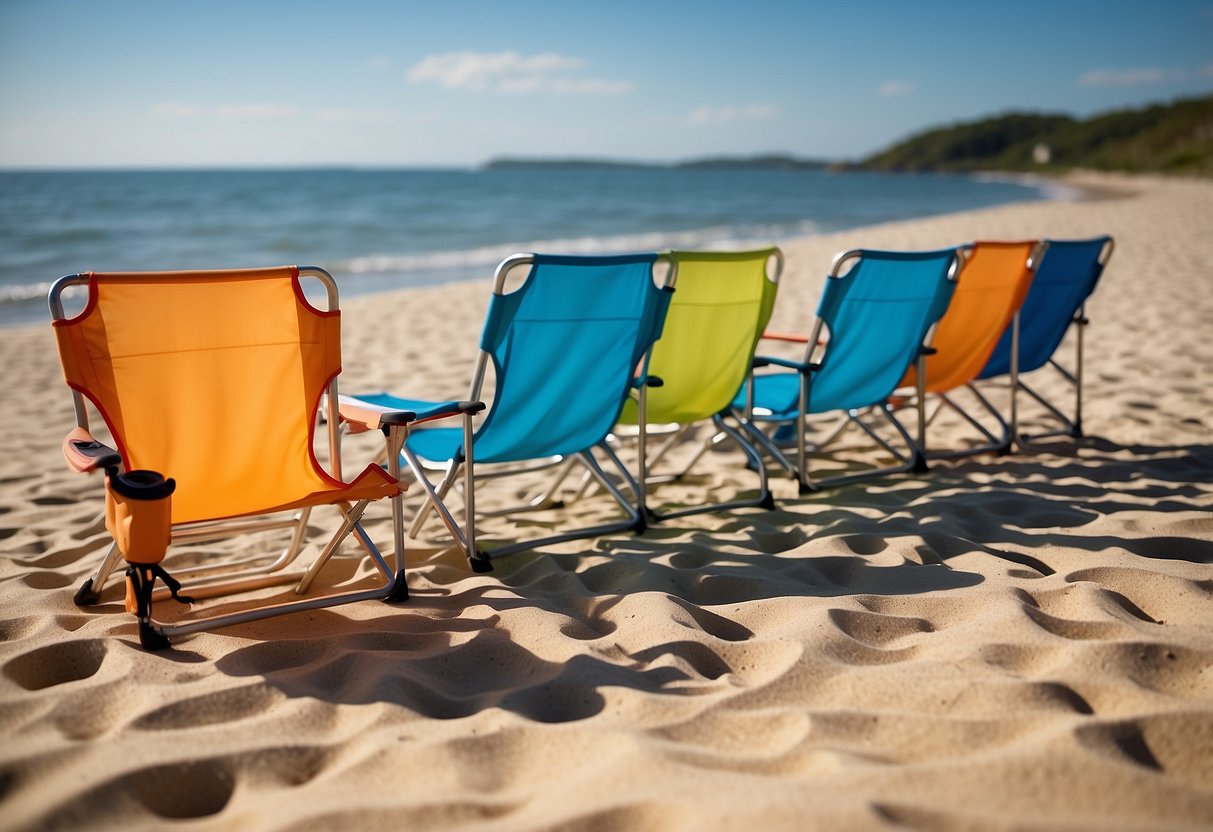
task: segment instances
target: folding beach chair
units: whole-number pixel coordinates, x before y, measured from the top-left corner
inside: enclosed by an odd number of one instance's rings
[[[773,247],[754,251],[732,252],[674,251],[668,253],[676,265],[679,287],[672,299],[661,338],[654,346],[648,373],[662,382],[648,391],[646,419],[648,426],[639,443],[640,466],[648,472],[644,487],[681,478],[692,468],[709,445],[705,444],[677,473],[657,475],[654,468],[700,422],[711,420],[716,443],[729,439],[746,455],[749,466],[757,472],[759,485],[756,497],[660,512],[647,503],[651,517],[670,518],[710,511],[752,506],[773,509],[774,503],[760,455],[744,435],[743,429],[726,423],[733,400],[751,374],[755,348],[774,306],[783,259],[780,249]],[[669,425],[668,436],[651,456],[648,447],[654,425]],[[621,425],[637,425],[640,417],[635,401],[629,401],[621,417]]]
[[[946,310],[963,255],[957,248],[926,252],[848,251],[836,256],[827,280],[802,362],[762,355],[755,361],[792,371],[755,374],[752,391],[743,390],[732,403],[753,439],[784,468],[798,478],[801,492],[891,473],[925,469],[925,461],[912,438],[896,418],[890,398],[912,362],[925,360],[931,329]],[[843,411],[843,419],[828,437],[813,444],[815,453],[836,441],[849,428],[857,428],[895,458],[892,465],[815,480],[808,470],[807,415]],[[774,434],[780,426],[791,426],[797,454],[795,464],[786,456]],[[881,415],[902,447],[896,447],[866,420],[873,414]],[[920,423],[926,417],[919,407]],[[919,388],[917,402],[924,401]]]
[[[1011,434],[1017,444],[1023,445],[1034,439],[1062,435],[1082,437],[1083,332],[1089,322],[1085,315],[1085,305],[1113,252],[1114,240],[1107,235],[1083,240],[1049,240],[1019,314],[1006,329],[978,378],[984,380],[1007,375],[1011,388]],[[1023,382],[1022,376],[1048,364],[1075,390],[1074,416],[1070,417],[1034,389]],[[1059,429],[1029,436],[1020,434],[1018,395],[1020,391],[1032,398],[1060,425]],[[1055,355],[1071,324],[1076,327],[1075,370],[1068,370],[1056,360]]]
[[[150,650],[167,646],[169,636],[247,622],[273,615],[368,599],[407,599],[398,463],[388,473],[372,465],[348,482],[342,476],[336,433],[337,376],[341,368],[340,317],[335,281],[322,269],[283,267],[245,270],[69,275],[54,283],[49,301],[65,378],[73,393],[77,425],[62,444],[66,460],[75,471],[106,471],[107,527],[116,540],[100,567],[75,596],[79,605],[94,604],[121,557],[127,560],[128,607],[138,614],[141,643]],[[302,596],[342,541],[353,533],[382,579],[376,585],[205,616],[189,616],[171,625],[159,625],[152,617],[153,586],[158,577],[180,601],[292,583]],[[268,530],[290,530],[290,542],[282,554],[218,565],[210,558],[200,568],[169,573],[160,565],[167,546]],[[334,506],[342,516],[338,529],[306,571],[286,570],[303,548],[310,511],[315,506]],[[393,504],[394,564],[387,563],[363,528],[360,521],[369,503],[386,498]],[[326,392],[329,409],[330,471],[321,468],[314,445],[318,406]],[[416,418],[412,412],[377,415],[377,423],[399,447]],[[64,290],[83,283],[89,292],[82,312],[69,319],[64,309]],[[109,448],[91,436],[87,400],[100,414],[117,448]],[[327,299],[327,310],[316,309],[305,299],[301,277],[318,279]],[[431,417],[475,412],[474,404],[450,403],[430,411]]]
[[[437,428],[412,432],[402,450],[414,471],[445,469],[445,474],[414,521],[409,534],[418,533],[435,500],[445,499],[461,468],[465,469],[464,501],[471,518],[476,516],[474,503],[480,480],[494,476],[511,476],[553,464],[565,465],[564,474],[580,463],[616,501],[627,515],[620,521],[502,545],[480,553],[472,565],[486,571],[492,557],[548,544],[645,527],[644,492],[606,440],[632,390],[638,393],[642,426],[648,385],[647,362],[654,341],[660,336],[676,275],[672,263],[656,254],[589,256],[517,254],[498,265],[471,386],[472,398],[480,398],[490,366],[495,380],[491,405],[471,439],[476,465],[466,460],[468,441],[459,430]],[[366,408],[418,410],[428,403],[384,393],[348,397],[347,402]],[[560,505],[552,496],[563,476],[544,493],[526,505],[497,512],[501,514]],[[636,501],[630,501],[602,469],[593,452],[596,448],[608,459]],[[527,269],[522,286],[507,292],[507,281],[514,269]],[[663,280],[655,277],[658,261],[670,265]],[[475,522],[468,520],[468,532],[474,539]]]
[[[965,247],[966,257],[948,308],[933,334],[930,353],[925,358],[924,392],[937,406],[920,425],[918,445],[928,459],[966,456],[984,452],[1004,453],[1010,450],[1012,439],[1010,427],[1000,413],[972,383],[984,367],[1003,333],[1013,321],[1023,303],[1046,243],[1035,241],[1002,242],[980,241]],[[940,450],[929,447],[926,433],[928,427],[945,408],[959,415],[975,431],[980,441],[965,448]],[[984,420],[971,413],[958,398],[958,393],[964,399],[972,399],[985,414]],[[900,386],[917,388],[917,365],[912,365]]]

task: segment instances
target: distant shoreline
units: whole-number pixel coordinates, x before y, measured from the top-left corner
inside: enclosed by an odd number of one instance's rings
[[[803,159],[783,154],[767,154],[754,156],[722,156],[706,157],[674,162],[649,162],[633,160],[585,157],[547,158],[498,157],[479,166],[479,170],[540,169],[676,169],[704,170],[709,169],[742,169],[746,170],[765,169],[786,171],[791,170],[826,170],[833,169],[842,163],[813,159]]]

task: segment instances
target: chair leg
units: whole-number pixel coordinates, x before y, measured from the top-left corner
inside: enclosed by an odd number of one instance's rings
[[[636,499],[636,505],[630,504],[623,495],[609,480],[590,450],[583,451],[579,455],[596,478],[618,503],[630,514],[635,514],[635,519],[630,528],[639,535],[647,529],[647,520],[644,509],[643,484],[637,482],[612,448],[604,441],[599,446],[621,474]]]
[[[309,611],[349,603],[390,598],[398,594],[398,586],[402,576],[379,552],[359,522],[349,523],[353,532],[369,545],[372,562],[385,581],[383,585],[364,590],[356,590],[289,601],[262,607],[157,626],[154,621],[149,621],[153,629],[168,637],[193,633],[246,623],[292,612]],[[350,513],[360,515],[365,506],[361,500]],[[342,538],[339,533],[329,545],[335,550]],[[171,592],[173,584],[168,584]],[[183,595],[179,600],[186,600]]]
[[[741,431],[724,421],[725,413],[718,413],[713,416],[713,424],[716,429],[713,439],[717,436],[729,439],[740,449],[747,461],[747,467],[755,470],[759,480],[759,492],[757,497],[704,505],[672,511],[647,510],[648,517],[657,521],[672,519],[702,513],[753,507],[772,510],[776,507],[773,495],[769,487],[767,471],[758,449],[741,435],[746,425],[740,422]],[[680,477],[688,471],[689,467],[674,478]],[[695,458],[700,458],[698,452]]]
[[[407,532],[408,538],[413,538],[418,535],[432,512],[436,511],[434,499],[428,493],[423,504],[414,517],[413,521]],[[444,501],[455,481],[460,467],[460,460],[452,459],[449,463],[446,471],[439,485],[435,487],[434,491],[438,501]]]
[[[418,473],[417,480],[427,495],[423,510],[436,512],[457,546],[464,554],[471,568],[476,572],[485,572],[492,571],[492,565],[480,556],[475,544],[474,476],[471,465],[455,460],[451,472],[457,474],[460,467],[464,468],[465,480],[464,492],[465,520],[466,529],[461,529],[434,486],[420,473],[422,469],[420,461],[407,446],[401,449],[410,467]]]
[[[753,422],[745,420],[740,416],[738,411],[734,409],[731,413],[741,426],[746,434],[753,440],[752,444],[759,452],[764,452],[782,468],[789,477],[796,478],[796,467],[779,448],[771,438]]]
[[[156,570],[146,564],[131,564],[126,571],[129,592],[133,597],[138,622],[141,647],[151,651],[167,649],[171,645],[169,640],[160,629],[154,626],[151,615],[152,599],[156,577]]]
[[[518,541],[500,546],[484,553],[484,558],[494,558],[547,545],[629,531],[641,534],[647,526],[645,518],[610,479],[589,449],[573,455],[581,462],[594,478],[626,512],[626,517],[614,522],[570,531],[530,540]],[[597,446],[617,469],[628,488],[634,495],[638,494],[640,486],[607,443],[603,442]]]
[[[465,456],[464,469],[465,549],[472,572],[485,573],[493,570],[490,558],[482,557],[478,548],[476,536],[476,500],[474,450],[474,425],[472,415],[466,413],[463,424]]]
[[[296,594],[301,595],[306,593],[322,567],[326,564],[340,544],[354,529],[359,522],[369,501],[363,500],[351,507],[347,504],[341,504],[341,510],[345,519],[339,529],[305,573],[296,588]],[[403,573],[402,564],[397,561],[396,568],[398,575]]]
[[[122,556],[115,541],[110,547],[102,563],[94,574],[86,580],[77,591],[74,597],[74,603],[78,606],[90,606],[96,604],[100,599],[101,590],[113,570],[117,565]]]

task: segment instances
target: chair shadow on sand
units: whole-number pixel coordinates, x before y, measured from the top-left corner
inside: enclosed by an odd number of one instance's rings
[[[1077,440],[1068,440],[1041,447],[1042,454],[969,461],[951,466],[937,465],[929,476],[920,481],[927,493],[972,488],[973,475],[985,475],[1000,496],[989,501],[988,511],[1005,518],[997,527],[998,540],[989,543],[1029,551],[1044,545],[1093,552],[1119,548],[1139,557],[1190,561],[1199,564],[1213,564],[1213,512],[1203,525],[1205,537],[1200,538],[1200,520],[1161,523],[1192,534],[1131,537],[1103,534],[1068,534],[1058,529],[1079,528],[1096,519],[1130,511],[1161,515],[1213,511],[1213,445],[1166,446],[1123,445],[1095,436]]]
[[[313,613],[304,637],[289,618],[231,629],[256,641],[217,660],[218,670],[235,677],[258,677],[279,694],[339,704],[391,703],[439,720],[467,716],[493,706],[542,723],[588,719],[608,708],[607,687],[647,694],[694,696],[735,687],[733,657],[754,635],[747,627],[708,608],[770,599],[913,595],[972,587],[985,581],[982,574],[948,566],[951,559],[975,552],[1006,561],[1012,577],[1041,578],[1058,570],[1029,553],[1042,548],[1095,552],[1117,547],[1137,556],[1213,563],[1213,542],[1179,535],[1130,537],[1072,532],[1101,517],[1128,511],[1163,514],[1208,510],[1213,487],[1201,488],[1213,469],[1213,446],[1125,446],[1091,437],[1044,447],[1041,453],[935,465],[930,475],[850,486],[781,503],[775,514],[737,513],[709,532],[668,522],[639,537],[604,537],[586,554],[525,554],[503,559],[495,576],[449,592],[443,581],[467,576],[435,569],[434,588],[418,590],[409,605],[362,622],[328,610]],[[540,626],[557,628],[563,638],[598,642],[591,656],[582,651],[563,662],[544,658],[518,642],[500,620],[533,609]],[[661,611],[686,629],[686,638],[671,638],[668,626],[652,646],[630,652],[608,637],[630,616]],[[866,559],[909,536],[923,562],[879,563]],[[1122,606],[1144,620],[1154,620],[1121,596]],[[188,644],[182,644],[177,660],[190,661]],[[746,649],[772,647],[768,641],[746,645]],[[816,554],[825,546],[839,554]]]

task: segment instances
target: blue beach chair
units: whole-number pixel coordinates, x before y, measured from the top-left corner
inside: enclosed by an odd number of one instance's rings
[[[836,256],[820,300],[817,315],[802,362],[762,355],[755,362],[791,371],[759,374],[737,396],[732,405],[750,434],[783,468],[798,477],[801,493],[869,477],[911,470],[922,471],[926,466],[921,451],[897,419],[889,399],[912,363],[919,362],[919,389],[930,332],[948,306],[963,253],[955,248],[928,252],[847,251]],[[857,427],[894,457],[893,465],[815,480],[809,476],[806,416],[842,410],[844,419],[827,438],[814,444],[812,450],[818,453],[850,427]],[[884,416],[904,448],[897,448],[866,421],[874,412]],[[795,464],[786,456],[779,440],[790,428],[796,449]],[[920,435],[924,416],[919,406]],[[921,388],[916,401],[924,401]]]
[[[643,490],[605,441],[630,394],[637,395],[643,420],[648,354],[661,332],[677,271],[665,257],[648,253],[608,256],[513,255],[498,266],[471,387],[480,396],[491,363],[495,381],[491,406],[471,436],[474,460],[463,492],[469,515],[467,526],[476,555],[472,567],[487,572],[490,557],[559,542],[645,527]],[[533,540],[508,543],[486,552],[475,550],[475,493],[481,478],[517,474],[551,464],[564,464],[567,470],[579,463],[609,492],[627,515],[617,522],[564,532]],[[409,534],[416,534],[434,506],[446,496],[464,463],[465,434],[457,429],[437,428],[412,432],[401,450],[413,471],[446,469],[436,488],[419,475],[428,497]],[[359,406],[424,413],[428,403],[380,392],[347,400]],[[593,453],[596,448],[607,458],[635,498],[631,502],[605,473]],[[518,289],[505,289],[512,270],[527,268],[525,280]],[[528,504],[499,513],[558,505],[546,495]],[[668,264],[664,279],[658,279],[659,263]]]
[[[1083,240],[1045,240],[1047,245],[1018,316],[1006,329],[977,380],[1009,376],[1011,391],[1011,435],[1021,447],[1031,440],[1059,435],[1082,436],[1083,331],[1089,322],[1085,315],[1085,305],[1113,252],[1114,240],[1107,235]],[[1022,375],[1047,366],[1052,366],[1075,391],[1074,416],[1069,416],[1022,380]],[[1050,416],[1060,423],[1060,429],[1027,436],[1019,433],[1018,394],[1021,390],[1041,405]],[[1054,356],[1071,325],[1076,327],[1075,369],[1071,372],[1059,363]]]

